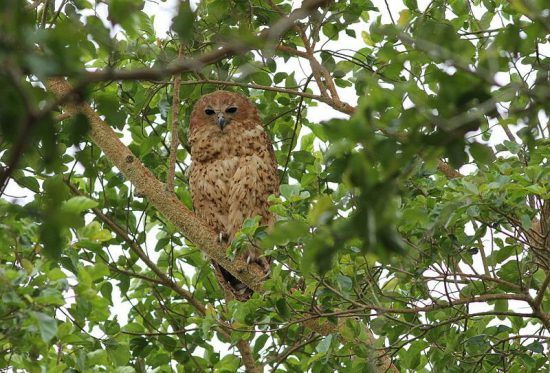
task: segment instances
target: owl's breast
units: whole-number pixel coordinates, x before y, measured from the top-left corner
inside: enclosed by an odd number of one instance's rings
[[[256,125],[252,126],[248,123],[245,125],[241,125],[230,128],[222,135],[221,139],[223,146],[222,156],[231,157],[237,156],[238,157],[257,155],[265,149],[267,145],[263,140],[265,132],[261,125]]]
[[[234,156],[232,157],[226,157],[213,159],[203,162],[193,162],[191,167],[190,178],[199,179],[209,185],[216,185],[218,189],[225,190],[228,183],[236,172],[239,162],[239,157]]]
[[[232,179],[237,169],[239,161],[238,157],[228,157],[222,158],[211,159],[201,162],[196,160],[192,163],[189,177],[189,181],[194,207],[201,217],[212,223],[215,228],[224,227],[226,223],[226,217],[229,206],[229,194]]]

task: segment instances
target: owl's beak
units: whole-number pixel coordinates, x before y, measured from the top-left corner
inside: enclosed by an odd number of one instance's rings
[[[226,124],[226,121],[224,115],[221,113],[219,113],[217,117],[217,123],[221,130],[223,131],[224,128]]]

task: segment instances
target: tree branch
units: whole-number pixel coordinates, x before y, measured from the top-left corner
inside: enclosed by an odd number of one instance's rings
[[[216,233],[180,202],[174,194],[166,191],[163,184],[143,165],[119,139],[115,132],[110,128],[87,103],[66,103],[65,110],[73,115],[81,111],[88,119],[90,123],[89,137],[104,152],[106,156],[125,176],[136,188],[138,192],[147,198],[151,204],[173,224],[197,247],[255,292],[262,292],[263,271],[256,265],[247,266],[243,259],[238,257],[231,261],[225,256],[225,248],[220,245],[216,238]],[[161,280],[178,294],[195,306],[204,310],[204,306],[196,301],[191,294],[177,285],[157,267],[135,243],[131,248]],[[48,90],[60,97],[71,91],[71,86],[62,79],[50,79],[45,84]],[[323,336],[335,331],[338,327],[313,321],[305,324]],[[117,233],[131,241],[126,232],[111,221],[97,208],[96,214]],[[392,366],[391,361],[387,355],[385,360],[379,362],[382,366]],[[246,354],[248,350],[244,347],[240,354]],[[248,357],[243,356],[243,363],[248,361]]]
[[[155,264],[134,240],[130,237],[126,231],[98,208],[92,208],[92,210],[96,216],[118,236],[125,241],[129,247],[146,265],[161,281],[165,286],[171,289],[183,298],[187,300],[201,315],[205,315],[206,308],[203,304],[199,302],[193,297],[192,293],[184,289],[177,284],[162,271]],[[74,195],[83,195],[71,182],[65,181]]]
[[[202,316],[206,315],[206,306],[197,300],[192,293],[184,289],[170,278],[156,266],[147,255],[135,241],[129,237],[125,230],[106,215],[98,208],[92,208],[93,213],[118,236],[125,241],[130,248],[147,266],[151,270],[156,274],[159,280],[154,279],[146,276],[128,271],[122,270],[115,266],[108,266],[115,271],[127,274],[151,282],[168,287],[183,298],[196,309],[198,313]],[[255,362],[249,343],[245,340],[239,340],[237,345],[247,372],[260,373],[261,369]],[[223,321],[219,321],[220,329],[217,330],[227,339],[231,339],[231,334],[232,328]],[[71,183],[66,181],[66,183],[74,194],[79,195],[83,194]]]
[[[118,138],[114,130],[110,128],[88,104],[83,103],[79,104],[70,103],[65,106],[66,111],[73,113],[82,112],[88,119],[90,123],[90,130],[89,135],[92,140],[136,188],[139,193],[147,197],[150,203],[169,220],[192,242],[201,249],[212,259],[218,263],[253,290],[258,292],[261,288],[262,272],[259,267],[253,265],[248,267],[243,259],[238,258],[232,261],[225,256],[225,248],[218,243],[215,232],[205,223],[183,205],[174,194],[166,191],[163,184],[148,170]],[[51,79],[46,82],[47,88],[57,96],[63,96],[71,91],[71,86],[62,79]]]
[[[263,372],[262,366],[255,361],[250,345],[247,341],[241,340],[235,344],[239,350],[241,354],[242,360],[245,367],[247,373],[259,373]]]
[[[283,44],[281,42],[276,48],[276,50],[286,53],[291,54],[295,56],[301,57],[307,59],[308,57],[307,53],[304,52]]]
[[[213,51],[197,56],[183,59],[179,59],[164,67],[156,68],[144,68],[128,70],[124,70],[108,68],[89,72],[83,72],[81,81],[76,86],[77,88],[81,86],[96,82],[115,80],[159,80],[180,73],[193,71],[197,71],[207,65],[212,64],[230,56],[241,54],[257,48],[257,44],[255,45],[232,41],[234,42],[219,45],[215,47]],[[294,25],[296,21],[308,17],[315,9],[328,4],[331,0],[304,0],[301,6],[293,11],[287,16],[282,18],[267,29],[263,30],[258,36],[256,40],[263,41],[263,46],[270,47],[273,42],[277,43],[281,35]]]
[[[211,84],[230,86],[235,86],[248,88],[283,93],[302,97],[307,98],[318,100],[332,106],[332,101],[321,96],[309,93],[281,87],[260,85],[252,83],[247,83],[227,81],[203,79],[204,80],[188,81],[182,81],[181,85]]]

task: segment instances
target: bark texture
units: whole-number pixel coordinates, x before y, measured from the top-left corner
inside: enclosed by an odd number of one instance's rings
[[[98,114],[86,103],[68,103],[64,107],[66,111],[73,115],[78,112],[83,113],[88,119],[90,123],[90,138],[105,154],[111,161],[135,187],[140,194],[146,197],[151,204],[183,233],[186,238],[203,251],[212,259],[219,263],[250,288],[255,291],[260,291],[263,273],[258,266],[247,266],[243,259],[237,258],[233,261],[229,260],[225,255],[225,248],[218,244],[216,233],[212,230],[191,211],[184,206],[173,193],[166,191],[165,187],[120,140],[112,128],[100,118]],[[47,88],[58,97],[63,97],[71,93],[72,87],[62,79],[51,79],[46,82]]]

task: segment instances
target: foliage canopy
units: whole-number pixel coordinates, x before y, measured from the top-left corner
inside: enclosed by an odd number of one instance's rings
[[[3,0],[0,4],[0,356],[0,369],[139,372],[148,371],[289,371],[498,371],[515,372],[548,370],[550,251],[549,43],[550,13],[545,0],[434,0],[420,6],[416,0],[404,0],[404,8],[385,21],[387,2],[360,0],[290,2],[286,0],[205,0],[193,5],[182,0],[168,35],[156,35],[152,2],[128,0],[89,1],[85,0]],[[106,121],[153,177],[165,182],[169,176],[170,132],[173,121],[178,121],[175,184],[177,199],[192,210],[185,173],[190,161],[185,132],[192,105],[202,94],[221,88],[242,92],[257,104],[273,141],[281,177],[280,195],[270,199],[279,221],[270,235],[253,218],[244,224],[233,250],[256,240],[274,260],[271,276],[248,302],[226,301],[199,243],[184,238],[190,234],[151,204],[148,192],[139,190],[114,165],[119,157],[104,148],[93,115]],[[64,78],[73,86],[69,94],[59,95],[49,83]],[[338,119],[314,120],[320,111],[339,112]],[[90,110],[67,110],[75,103]],[[345,99],[357,96],[358,105]]]

